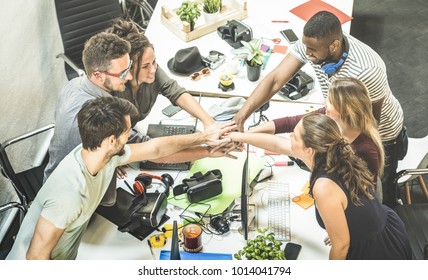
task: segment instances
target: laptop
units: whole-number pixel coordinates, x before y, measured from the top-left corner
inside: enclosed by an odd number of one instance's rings
[[[195,125],[186,125],[164,124],[149,124],[147,132],[147,136],[151,138],[176,135],[189,134],[196,132],[196,122]],[[150,161],[140,161],[140,168],[150,170],[189,170],[191,164],[190,162],[172,163],[157,163]]]

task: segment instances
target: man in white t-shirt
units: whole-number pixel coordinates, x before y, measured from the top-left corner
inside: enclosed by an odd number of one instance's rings
[[[47,180],[37,195],[24,219],[11,251],[6,259],[76,259],[81,239],[91,217],[107,190],[114,175],[115,167],[132,162],[158,158],[173,154],[192,150],[199,151],[200,145],[218,146],[231,140],[226,138],[220,140],[220,136],[237,127],[231,122],[213,124],[203,132],[191,134],[157,138],[138,144],[126,144],[130,133],[131,125],[131,120],[138,112],[134,105],[128,101],[113,97],[99,97],[85,102],[78,114],[78,126],[82,142],[65,157]]]

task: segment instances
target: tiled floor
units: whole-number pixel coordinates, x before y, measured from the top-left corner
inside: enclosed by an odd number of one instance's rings
[[[367,0],[354,0],[353,20],[351,27],[351,34],[369,45],[378,52],[385,62],[388,72],[390,86],[394,94],[401,103],[405,117],[405,123],[410,137],[419,138],[428,134],[428,59],[426,53],[426,46],[428,46],[428,2],[424,0],[403,1],[397,0],[381,0],[377,1]]]
[[[351,26],[351,34],[367,44],[377,51],[384,60],[388,71],[389,84],[394,94],[400,102],[404,111],[405,123],[410,137],[416,138],[425,137],[428,133],[428,59],[426,53],[426,46],[428,46],[428,2],[424,0],[403,1],[399,0],[354,0],[353,19]],[[412,191],[413,202],[426,202],[419,187],[415,186]],[[424,180],[428,183],[428,175]]]

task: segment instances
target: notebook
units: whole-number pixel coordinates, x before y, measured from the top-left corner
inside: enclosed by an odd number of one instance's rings
[[[149,124],[147,132],[147,136],[151,138],[166,136],[179,135],[186,134],[190,134],[195,132],[196,125],[186,125],[164,124]],[[156,170],[189,170],[191,164],[190,162],[174,163],[157,163],[149,161],[143,161],[139,163],[141,169]]]

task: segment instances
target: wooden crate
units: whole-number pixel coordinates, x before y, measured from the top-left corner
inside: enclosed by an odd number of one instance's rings
[[[180,20],[178,15],[175,13],[178,8],[171,9],[164,5],[162,6],[161,21],[164,25],[185,42],[188,42],[203,36],[217,30],[218,27],[225,24],[232,19],[239,20],[247,18],[247,0],[230,0],[222,5],[222,8],[218,19],[214,22],[207,24],[204,21],[203,15],[201,10],[201,17],[196,22],[194,30],[190,32],[190,24]]]

